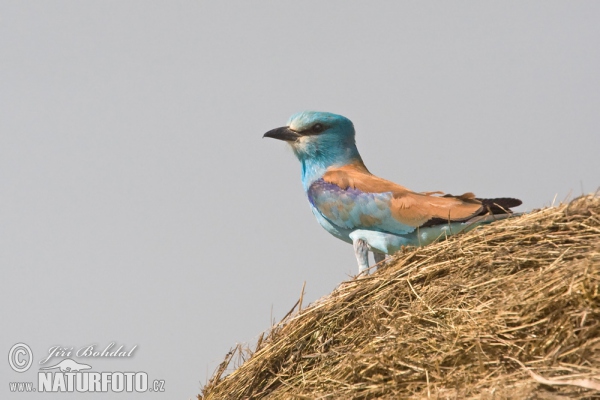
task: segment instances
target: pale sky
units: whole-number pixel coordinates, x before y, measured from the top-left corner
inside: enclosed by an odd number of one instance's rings
[[[20,375],[2,361],[1,398],[42,399],[50,394],[10,394],[8,381],[37,381],[38,363],[53,345],[80,348],[91,344],[137,346],[132,359],[74,359],[91,364],[96,371],[146,371],[151,379],[165,379],[167,392],[136,396],[184,400],[195,395],[231,347],[240,342],[251,342],[294,305],[306,280],[305,304],[326,294],[358,270],[351,246],[327,234],[314,219],[300,184],[300,165],[284,143],[261,139],[263,132],[284,125],[291,114],[306,109],[340,113],[355,122],[359,150],[371,172],[417,191],[474,192],[480,197],[509,196],[523,199],[522,212],[600,187],[600,2],[568,2],[258,1],[0,1],[0,6],[0,248],[2,319],[0,351],[7,355],[13,343],[28,343],[34,354],[33,367]],[[115,394],[94,394],[86,398],[108,399]]]

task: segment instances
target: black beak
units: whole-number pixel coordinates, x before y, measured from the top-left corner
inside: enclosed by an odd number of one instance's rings
[[[262,138],[267,137],[286,141],[290,141],[292,142],[297,140],[301,135],[298,133],[292,130],[287,126],[271,130],[264,134]]]

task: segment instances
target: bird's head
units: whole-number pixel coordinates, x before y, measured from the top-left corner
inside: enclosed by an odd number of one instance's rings
[[[343,116],[325,112],[305,111],[292,115],[286,126],[271,130],[262,136],[286,141],[292,148],[296,156],[303,164],[307,163],[322,167],[341,166],[352,162],[360,158],[355,142],[355,132],[352,122]]]

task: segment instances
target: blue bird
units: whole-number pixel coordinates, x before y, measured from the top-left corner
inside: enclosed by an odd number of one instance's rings
[[[510,198],[480,199],[470,192],[459,196],[445,195],[441,192],[416,193],[404,187],[371,174],[365,166],[356,146],[354,126],[350,120],[340,115],[325,112],[305,111],[293,115],[285,126],[268,131],[262,136],[287,141],[301,164],[302,183],[313,213],[321,226],[334,236],[353,245],[359,268],[359,275],[369,268],[367,251],[372,251],[376,262],[380,262],[389,254],[393,254],[403,246],[424,246],[446,236],[469,230],[479,225],[510,216],[510,208],[521,204],[521,200]]]

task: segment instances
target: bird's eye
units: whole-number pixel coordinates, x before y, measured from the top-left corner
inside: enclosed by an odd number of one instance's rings
[[[319,123],[318,123],[314,125],[313,124],[312,130],[313,132],[318,133],[322,132],[324,129],[323,125]]]

